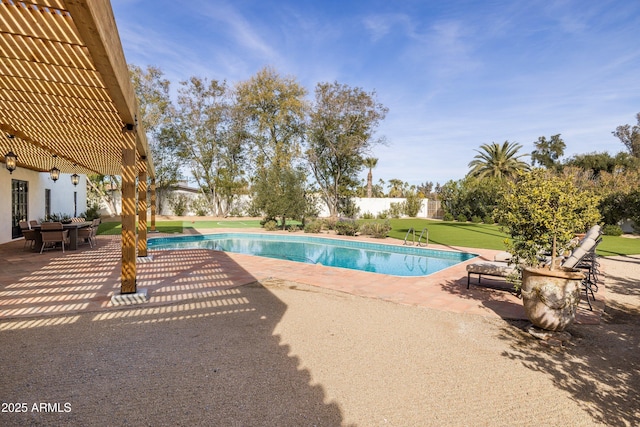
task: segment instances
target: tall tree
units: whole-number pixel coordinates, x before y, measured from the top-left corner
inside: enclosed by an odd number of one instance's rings
[[[268,67],[261,70],[254,76],[248,80],[238,84],[236,90],[236,100],[239,111],[243,112],[246,118],[246,131],[251,140],[252,156],[257,170],[268,166],[274,162],[282,166],[291,165],[295,159],[299,158],[304,137],[304,128],[307,106],[305,99],[306,89],[293,78],[280,76],[274,69]]]
[[[376,167],[378,162],[378,158],[368,157],[364,159],[364,164],[367,169],[368,167],[367,182],[367,198],[372,198],[373,182],[372,169]]]
[[[532,165],[536,165],[536,163],[547,169],[557,168],[560,164],[559,159],[563,156],[566,145],[559,134],[555,135],[552,135],[548,141],[544,136],[539,137],[537,142],[534,143],[536,148],[531,154]]]
[[[400,198],[405,196],[405,192],[409,189],[409,184],[399,179],[390,179],[388,183],[389,188],[388,197],[395,198]]]
[[[254,171],[252,179],[252,189],[255,207],[262,210],[268,217],[281,216],[284,223],[287,217],[291,218],[299,215],[302,209],[299,203],[304,204],[305,198],[293,200],[297,195],[304,194],[306,178],[299,168],[305,125],[307,106],[305,99],[306,91],[294,78],[280,76],[273,68],[264,68],[247,81],[238,84],[236,90],[236,100],[238,115],[244,118],[243,127],[250,142]]]
[[[565,161],[565,166],[574,166],[591,173],[593,178],[598,178],[602,172],[612,173],[632,170],[638,167],[639,161],[628,153],[624,152],[620,152],[612,157],[608,152],[596,153],[592,153],[580,154],[573,156]]]
[[[505,178],[511,178],[515,177],[518,171],[524,171],[529,169],[529,165],[520,159],[528,155],[519,155],[518,151],[522,148],[522,144],[512,143],[506,141],[501,145],[494,143],[481,145],[479,150],[474,150],[479,153],[474,158],[468,165],[471,169],[469,176],[480,178],[486,177]]]
[[[192,77],[188,80],[180,82],[178,93],[178,114],[179,152],[182,158],[188,161],[191,166],[191,172],[199,186],[201,193],[209,203],[210,211],[217,216],[226,216],[231,208],[238,189],[245,185],[243,178],[244,153],[243,146],[245,142],[243,131],[238,129],[230,92],[225,82],[196,77]]]
[[[175,115],[175,108],[170,97],[170,81],[164,78],[164,72],[158,67],[149,66],[145,69],[135,65],[129,65],[129,71],[138,101],[140,114],[139,120],[145,130],[152,154],[155,168],[156,190],[156,202],[159,215],[163,213],[164,200],[167,199],[181,177],[180,165],[176,147],[176,133],[170,129],[174,127]]]
[[[629,124],[618,126],[613,133],[613,135],[620,139],[620,140],[627,148],[632,156],[640,159],[640,112],[636,116],[638,124],[633,126],[627,125]]]
[[[352,197],[358,184],[357,177],[363,166],[363,159],[369,152],[372,146],[381,141],[374,138],[374,132],[386,115],[388,109],[376,101],[376,94],[335,82],[317,84],[315,91],[315,98],[309,121],[307,159],[320,190],[322,199],[327,206],[331,216],[337,216],[342,205],[347,206],[341,201]]]

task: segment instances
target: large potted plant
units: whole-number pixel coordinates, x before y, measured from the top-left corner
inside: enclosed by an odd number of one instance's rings
[[[521,274],[521,293],[526,314],[530,321],[539,328],[555,331],[562,331],[574,321],[576,310],[581,294],[581,282],[585,275],[579,270],[563,268],[560,264],[560,258],[570,247],[570,243],[576,233],[580,233],[599,221],[598,198],[589,191],[580,189],[575,184],[571,176],[558,176],[549,171],[541,169],[535,169],[529,172],[522,173],[513,181],[509,183],[496,213],[500,222],[508,231],[511,236],[507,241],[507,250],[513,254],[512,262]],[[549,263],[546,258],[545,253],[551,258]]]

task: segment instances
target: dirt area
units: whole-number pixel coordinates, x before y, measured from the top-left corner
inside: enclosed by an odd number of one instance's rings
[[[607,273],[607,307],[602,324],[571,326],[572,340],[564,347],[545,346],[525,332],[526,323],[402,305],[280,280],[275,278],[234,289],[220,295],[158,307],[135,307],[129,309],[44,318],[26,323],[23,328],[3,329],[0,321],[0,363],[4,368],[0,383],[0,397],[3,403],[0,425],[124,425],[379,426],[491,426],[590,425],[640,426],[640,257],[615,257],[601,261]]]

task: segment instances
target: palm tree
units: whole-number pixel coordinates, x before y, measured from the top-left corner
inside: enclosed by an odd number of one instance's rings
[[[369,170],[367,177],[367,197],[370,198],[372,197],[372,169],[376,167],[377,165],[378,159],[376,158],[368,157],[370,158],[365,158],[363,162],[364,164]]]
[[[474,158],[468,165],[471,169],[469,176],[480,178],[493,177],[501,179],[514,177],[517,171],[530,170],[530,166],[519,158],[527,156],[527,154],[522,155],[518,155],[518,151],[522,148],[521,144],[506,141],[501,145],[494,143],[481,145],[479,150],[474,150],[479,153]]]

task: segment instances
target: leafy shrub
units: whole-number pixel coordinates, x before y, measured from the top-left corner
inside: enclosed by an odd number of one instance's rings
[[[391,203],[390,205],[389,212],[389,216],[392,218],[400,218],[401,215],[403,210],[403,203]]]
[[[305,233],[320,233],[322,229],[322,222],[318,220],[317,220],[309,222],[305,225],[304,230]]]
[[[468,219],[467,219],[466,215],[462,214],[461,214],[457,216],[457,221],[460,222],[467,222]]]
[[[335,225],[335,230],[338,235],[355,236],[359,229],[358,225],[356,221],[352,219],[340,219]]]
[[[471,222],[477,224],[482,222],[482,218],[479,216],[475,215],[471,217]]]
[[[482,220],[483,223],[488,224],[493,224],[495,223],[494,218],[490,215],[486,215]]]
[[[89,207],[88,207],[86,211],[80,215],[80,217],[84,217],[87,221],[92,221],[92,220],[100,218],[99,212],[99,208],[98,204],[94,204]]]
[[[366,211],[368,212],[365,212],[362,216],[363,219],[373,219],[374,217],[374,215],[370,212]]]
[[[209,207],[209,203],[206,198],[201,195],[191,201],[190,206],[191,210],[195,213],[196,216],[205,216],[209,215],[210,211]]]
[[[183,216],[186,212],[188,204],[188,199],[186,195],[182,194],[173,195],[170,199],[169,203],[171,207],[174,214],[178,216]]]
[[[334,217],[329,217],[331,218],[325,218],[323,221],[323,222],[327,229],[331,230],[335,230],[338,219]]]
[[[286,227],[289,232],[296,232],[301,230],[301,227],[299,225],[293,224]]]
[[[443,215],[443,221],[454,221],[454,215],[449,212],[448,212]]]
[[[413,218],[416,217],[422,206],[423,199],[414,191],[411,191],[407,193],[405,202],[402,205],[402,212],[406,215]]]
[[[275,231],[278,227],[277,222],[273,220],[269,220],[264,223],[263,228],[267,231]]]
[[[383,210],[377,214],[377,219],[387,219],[389,215],[389,211],[387,210]]]
[[[360,231],[362,234],[369,235],[375,238],[386,238],[389,232],[392,228],[388,219],[384,221],[380,222],[376,221],[363,224],[360,228]]]
[[[621,236],[623,233],[621,226],[608,224],[603,227],[603,234],[609,236]]]

